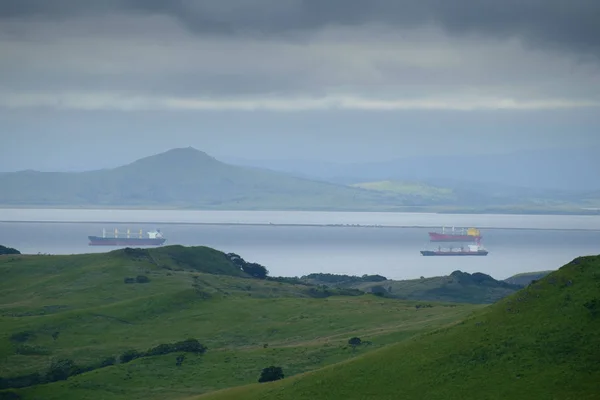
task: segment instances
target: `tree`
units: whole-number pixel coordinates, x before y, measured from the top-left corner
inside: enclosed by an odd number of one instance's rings
[[[260,279],[264,279],[266,278],[268,274],[268,270],[263,266],[257,263],[247,263],[241,267],[243,271],[253,277]]]
[[[260,383],[268,382],[273,381],[279,380],[284,378],[284,374],[282,369],[281,367],[269,366],[271,367],[264,368],[261,373],[261,375],[258,381]]]
[[[19,251],[13,248],[8,247],[1,245],[0,246],[0,255],[17,255],[21,254]]]
[[[174,350],[177,351],[194,353],[203,354],[207,350],[206,346],[202,345],[197,339],[190,338],[183,341],[178,342],[174,344]]]
[[[350,339],[349,338],[348,344],[354,347],[362,344],[362,340],[358,337],[354,337]]]

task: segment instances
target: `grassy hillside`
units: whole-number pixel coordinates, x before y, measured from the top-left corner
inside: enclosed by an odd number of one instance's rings
[[[147,157],[118,168],[78,173],[62,173],[27,171],[0,174],[0,204],[18,206],[42,205],[47,206],[73,205],[84,206],[96,205],[111,206],[169,206],[174,207],[268,209],[325,209],[334,206],[338,209],[391,206],[396,206],[402,203],[397,196],[334,184],[297,178],[276,172],[236,166],[223,163],[193,148],[171,150],[154,156]]]
[[[433,303],[432,307],[420,308],[421,303],[382,298],[354,291],[327,289],[249,277],[223,253],[206,247],[165,246],[148,250],[126,249],[106,253],[63,256],[27,255],[0,255],[0,386],[14,387],[15,377],[22,377],[21,383],[44,379],[49,371],[91,370],[60,381],[7,390],[16,393],[24,399],[179,399],[216,390],[255,382],[262,369],[272,364],[283,365],[288,376],[314,370],[333,363],[347,360],[459,320],[482,306]],[[121,356],[132,349],[138,352],[168,348],[189,338],[196,339],[208,348],[204,355],[180,351],[141,357],[129,362],[120,362]],[[354,335],[372,343],[355,349],[346,344]],[[177,365],[177,357],[185,355],[182,365]]]
[[[426,182],[419,182],[392,180],[364,182],[351,184],[350,186],[392,195],[402,196],[406,204],[415,205],[427,205],[441,212],[446,211],[472,213],[572,213],[593,214],[585,210],[581,207],[589,207],[594,204],[592,195],[585,197],[554,190],[536,190],[525,187],[491,184],[487,182],[468,182],[456,180],[432,179]]]
[[[533,281],[538,280],[549,274],[553,272],[553,270],[545,270],[547,271],[530,272],[522,273],[514,275],[504,280],[507,283],[516,285],[525,286],[529,285]]]
[[[264,384],[258,384],[227,390],[196,398],[200,400],[257,399],[366,399],[426,399],[430,400],[473,399],[597,399],[600,392],[600,335],[600,256],[578,258],[537,282],[452,326],[439,329],[365,355],[359,358],[327,367],[315,372]]]
[[[390,281],[378,283],[364,283],[351,286],[367,292],[376,291],[381,293],[383,288],[385,296],[408,300],[435,301],[469,303],[479,304],[484,303],[493,303],[519,290],[521,286],[497,280],[488,275],[481,273],[471,274],[459,271],[454,271],[448,276],[428,277],[419,279],[396,281]]]
[[[398,194],[411,199],[415,203],[419,202],[422,204],[455,204],[458,198],[451,188],[438,187],[419,182],[391,181],[377,181],[352,184],[351,186],[354,187],[386,193]]]

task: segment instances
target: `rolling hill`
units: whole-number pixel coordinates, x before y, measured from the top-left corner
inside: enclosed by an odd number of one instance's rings
[[[288,282],[284,279],[257,279],[245,272],[234,255],[203,247],[164,246],[150,249],[123,249],[101,254],[60,255],[27,255],[13,254],[0,256],[0,395],[12,399],[77,400],[93,399],[120,400],[184,399],[194,395],[255,382],[262,369],[273,363],[283,365],[288,375],[299,374],[352,358],[462,319],[481,305],[427,303],[427,308],[420,308],[421,302],[382,298],[350,289],[341,290]],[[358,335],[371,343],[359,348],[348,347],[348,339]],[[197,342],[187,339],[196,339],[205,349],[191,345]]]
[[[600,337],[598,333],[600,326],[600,255],[578,258],[518,292],[482,310],[452,326],[444,327],[354,359],[300,375],[269,383],[256,384],[225,390],[194,398],[198,400],[268,399],[363,399],[367,398],[386,399],[497,399],[596,399],[600,390]]]

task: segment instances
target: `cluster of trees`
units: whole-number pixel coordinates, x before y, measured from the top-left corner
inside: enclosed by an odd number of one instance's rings
[[[142,283],[146,283],[150,282],[150,280],[147,276],[143,275],[139,275],[135,278],[129,277],[124,278],[124,282],[125,284]]]
[[[36,373],[20,376],[10,377],[6,378],[0,377],[0,390],[12,388],[16,389],[36,385],[60,381],[76,375],[117,364],[117,359],[114,357],[108,357],[100,362],[86,366],[79,366],[73,360],[67,359],[61,359],[53,361],[48,369],[44,374]],[[123,364],[127,363],[139,358],[146,357],[170,354],[176,352],[185,353],[204,354],[208,348],[195,339],[188,339],[170,344],[161,344],[150,349],[144,352],[140,352],[136,350],[126,350],[119,358],[119,362]],[[176,360],[176,365],[181,365],[185,356],[179,355]]]
[[[365,274],[359,277],[359,276],[325,273],[313,273],[308,275],[302,276],[301,280],[314,280],[327,283],[334,284],[348,284],[368,282],[378,282],[387,281],[386,277],[379,275],[369,275]]]
[[[16,250],[16,249],[0,245],[0,255],[17,255],[21,254],[20,251]]]
[[[258,279],[267,279],[269,272],[266,267],[262,266],[261,264],[248,262],[246,261],[240,256],[234,253],[229,253],[225,256],[235,265],[239,267],[242,271],[251,276]]]

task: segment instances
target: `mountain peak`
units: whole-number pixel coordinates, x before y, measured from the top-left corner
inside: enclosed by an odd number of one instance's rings
[[[191,171],[198,168],[203,169],[224,165],[221,162],[204,152],[190,146],[183,148],[174,148],[161,153],[145,157],[121,168],[129,168],[134,167],[139,168],[143,168],[149,171],[154,170],[169,170],[173,171],[179,169]]]

